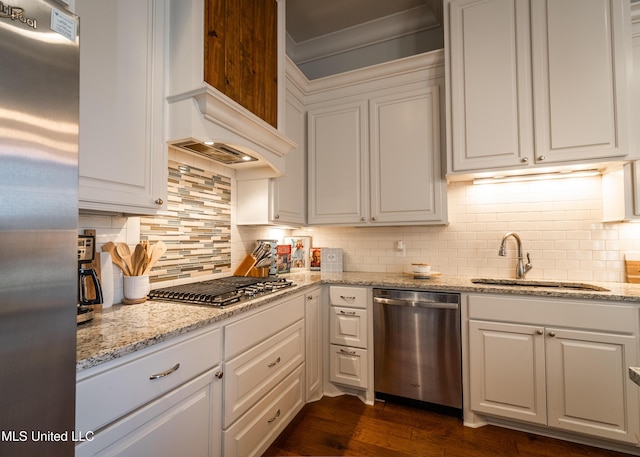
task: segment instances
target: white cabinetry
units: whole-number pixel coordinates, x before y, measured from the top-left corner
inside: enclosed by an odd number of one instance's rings
[[[472,295],[469,299],[469,378],[471,407],[474,412],[523,421],[600,438],[635,444],[639,444],[640,408],[637,388],[627,376],[628,367],[637,364],[638,309],[632,306],[588,302]]]
[[[215,456],[220,455],[221,424],[219,411],[221,406],[222,374],[218,367],[222,357],[220,328],[193,332],[176,339],[78,373],[76,392],[76,436],[99,430],[90,440],[76,444],[76,456],[112,455],[127,456],[152,455],[174,455]]]
[[[603,193],[603,221],[624,221],[640,219],[640,184],[638,180],[640,176],[640,161],[633,161],[623,166],[610,169],[605,172],[602,177]],[[633,117],[637,123],[640,115],[640,3],[631,4],[632,24],[633,74],[633,84],[631,89]],[[640,147],[640,129],[634,129],[632,141],[632,151],[637,151]]]
[[[367,309],[368,297],[367,289],[355,287],[330,286],[329,291],[330,298],[329,323],[329,380],[334,383],[366,390],[370,384],[369,366],[372,366],[368,349],[369,345],[369,314]],[[348,303],[348,307],[342,306]]]
[[[305,399],[304,359],[305,355],[304,319],[305,307],[304,295],[297,295],[231,323],[225,326],[224,344],[225,350],[223,369],[224,373],[223,446],[225,456],[248,456],[261,455],[264,451],[304,405]]]
[[[307,185],[305,108],[303,102],[304,96],[296,82],[300,77],[291,74],[299,71],[291,61],[287,59],[287,75],[284,128],[285,133],[290,140],[298,145],[285,156],[285,174],[280,177],[238,181],[238,202],[237,225],[278,225],[301,226],[306,224],[307,206],[306,189]]]
[[[360,70],[345,76],[323,78],[322,89],[314,88],[315,93],[311,97],[307,117],[309,176],[309,224],[389,225],[446,223],[446,189],[441,170],[441,112],[442,82],[437,52],[426,57],[378,67],[373,70]],[[403,66],[424,63],[408,70]]]
[[[305,358],[306,374],[306,401],[308,402],[317,400],[321,398],[323,394],[322,382],[323,366],[323,326],[321,300],[321,288],[317,288],[305,293],[305,322],[306,354]]]
[[[630,81],[629,2],[609,0],[445,0],[445,48],[447,52],[447,142],[449,175],[514,168],[535,168],[590,162],[603,162],[628,158],[630,141],[628,92]]]
[[[111,211],[134,214],[149,214],[165,207],[167,191],[167,152],[163,137],[164,89],[164,27],[166,5],[164,0],[126,1],[76,0],[76,12],[81,18],[82,36],[80,74],[79,202],[79,209]]]

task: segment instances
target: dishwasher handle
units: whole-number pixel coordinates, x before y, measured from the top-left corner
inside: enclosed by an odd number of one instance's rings
[[[404,306],[408,307],[425,308],[448,309],[458,309],[458,303],[452,303],[440,302],[433,300],[425,301],[423,300],[419,301],[399,299],[394,299],[378,297],[374,297],[374,303],[378,303],[386,305]]]

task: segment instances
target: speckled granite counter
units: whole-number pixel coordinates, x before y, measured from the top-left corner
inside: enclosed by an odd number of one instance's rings
[[[605,292],[536,287],[475,284],[467,277],[440,276],[429,279],[414,279],[412,275],[402,274],[345,272],[341,273],[307,273],[286,275],[298,286],[241,304],[221,308],[156,301],[150,301],[137,305],[119,305],[97,312],[93,320],[78,327],[77,338],[77,372],[92,367],[188,332],[214,323],[296,293],[317,284],[335,284],[391,287],[466,292],[505,293],[564,298],[574,298],[620,302],[637,302],[640,306],[640,285],[621,283],[595,283],[610,290]]]
[[[640,367],[629,367],[629,375],[630,379],[640,386]]]

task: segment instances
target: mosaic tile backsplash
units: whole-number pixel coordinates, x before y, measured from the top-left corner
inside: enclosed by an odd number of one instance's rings
[[[140,218],[140,240],[147,240],[152,244],[160,240],[167,245],[167,252],[153,269],[150,275],[151,283],[173,280],[172,281],[229,272],[231,268],[231,178],[173,160],[169,160],[168,197],[167,210],[156,215]]]

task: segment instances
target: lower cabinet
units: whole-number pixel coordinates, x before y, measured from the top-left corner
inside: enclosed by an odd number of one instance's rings
[[[76,457],[89,456],[125,456],[136,457],[149,455],[160,456],[169,456],[186,455],[194,457],[220,456],[220,425],[218,412],[220,407],[221,384],[215,369],[207,372],[156,400],[94,435],[91,431],[81,430],[87,440],[77,445],[75,452]]]
[[[250,314],[225,326],[224,343],[225,350],[223,366],[224,377],[223,398],[223,456],[245,457],[261,455],[290,421],[302,408],[305,402],[305,294],[300,294],[267,308]]]
[[[219,368],[222,353],[221,328],[215,328],[194,332],[78,373],[76,389],[76,437],[85,436],[87,441],[77,442],[75,456],[138,456],[147,455],[170,456],[180,455],[199,456],[219,456],[221,447],[221,410],[222,374]]]
[[[306,351],[305,357],[306,375],[306,402],[318,400],[323,396],[323,386],[322,382],[323,376],[323,326],[321,300],[321,288],[316,288],[306,293],[305,310],[305,333],[306,343],[305,347]]]
[[[363,389],[368,388],[368,357],[367,350],[359,348],[330,344],[330,378],[331,382]]]
[[[229,428],[224,431],[224,456],[237,456],[241,457],[260,456],[278,435],[303,407],[305,402],[304,395],[304,367],[300,366],[257,403]]]
[[[628,377],[628,367],[638,365],[637,339],[638,312],[636,308],[604,304],[588,304],[572,301],[471,297],[469,326],[470,394],[471,409],[478,413],[522,421],[600,438],[635,444],[639,444],[640,412],[638,389]],[[523,322],[503,322],[515,320],[518,314]]]

